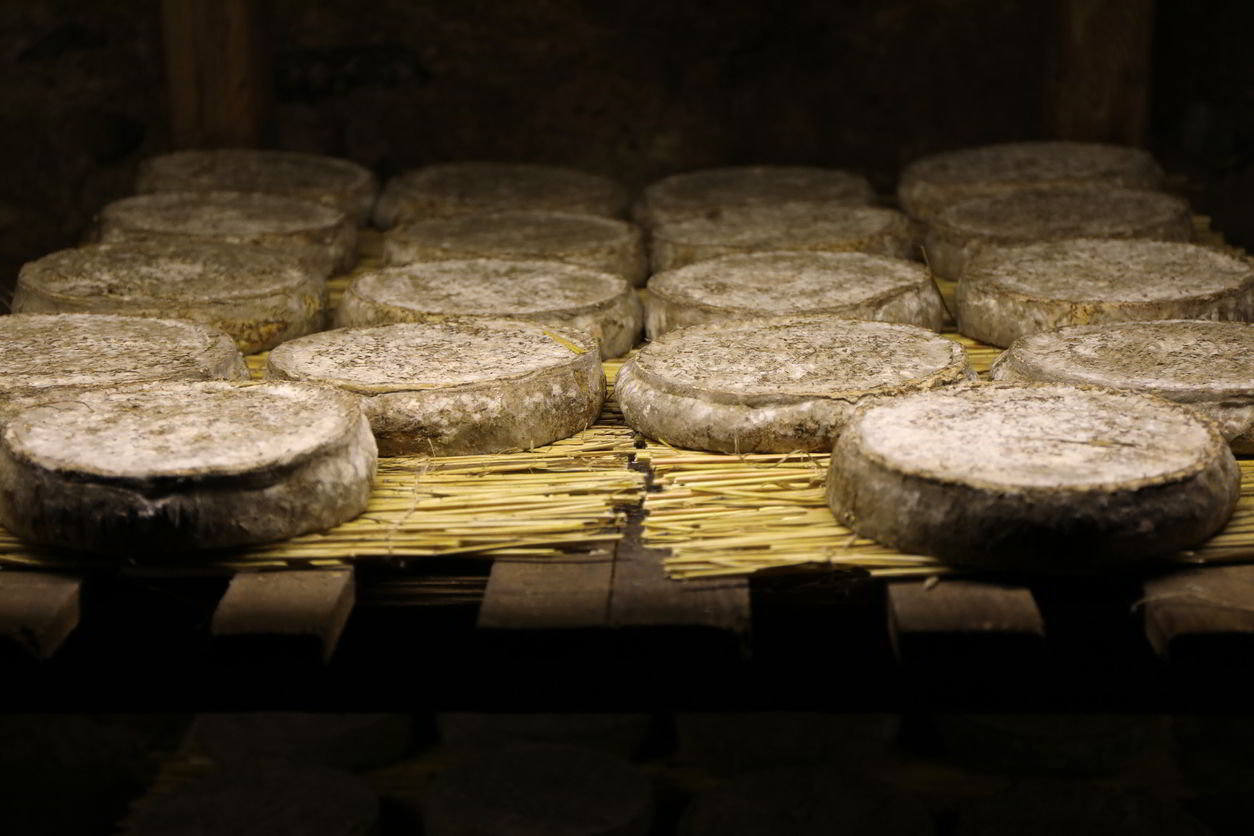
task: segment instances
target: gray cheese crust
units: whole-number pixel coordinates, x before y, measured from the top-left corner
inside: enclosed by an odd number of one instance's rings
[[[605,397],[605,380],[595,340],[582,333],[507,319],[407,323],[323,332],[286,343],[269,354],[267,373],[271,378],[325,383],[360,395],[382,455],[469,455],[527,449],[571,436],[595,422]]]
[[[509,211],[436,218],[410,223],[392,230],[385,239],[384,264],[390,266],[429,261],[483,258],[562,261],[621,276],[634,286],[643,286],[648,276],[648,267],[641,230],[628,222],[594,215],[544,211]]]
[[[657,181],[647,186],[632,212],[639,222],[648,227],[731,209],[758,207],[765,208],[797,202],[821,205],[865,206],[874,203],[875,194],[866,178],[853,172],[815,167],[762,165],[704,169],[676,174]]]
[[[1248,323],[1183,320],[1072,326],[1019,338],[994,364],[990,374],[994,380],[1056,382],[1098,385],[1143,392],[1187,405],[1215,422],[1236,453],[1254,453],[1254,325]]]
[[[378,183],[373,173],[364,167],[349,160],[300,152],[237,148],[239,149],[184,150],[149,158],[141,164],[136,186],[136,193],[225,191],[258,192],[286,195],[312,201],[345,212],[358,227],[368,223],[378,191]]]
[[[87,391],[126,384],[223,379],[246,380],[250,373],[231,336],[208,326],[180,320],[138,318],[105,314],[17,314],[0,317],[0,355],[5,358],[0,370],[0,424],[28,406],[71,402]]]
[[[337,327],[440,321],[451,318],[505,318],[532,322],[588,333],[599,340],[602,358],[624,355],[637,343],[642,327],[641,303],[635,290],[621,277],[583,267],[551,261],[514,261],[494,259],[474,259],[410,264],[360,273],[347,288],[336,314]]]
[[[768,252],[715,258],[653,276],[649,281],[645,328],[648,339],[654,339],[674,329],[705,323],[728,322],[774,315],[830,315],[844,318],[902,322],[939,331],[944,321],[944,307],[932,278],[922,265],[900,259],[861,253]]]
[[[769,207],[756,206],[732,208],[660,223],[651,232],[651,253],[654,272],[662,272],[720,256],[768,251],[863,252],[901,258],[913,257],[915,249],[909,220],[902,213],[886,208],[829,204],[788,203]]]
[[[828,502],[837,518],[860,534],[907,553],[929,554],[951,563],[998,570],[1082,571],[1112,568],[1172,554],[1196,545],[1221,529],[1232,514],[1239,496],[1240,474],[1230,449],[1214,426],[1186,407],[1139,393],[1059,384],[990,383],[953,387],[903,397],[859,410],[835,445],[827,488]]]
[[[1153,190],[1162,187],[1163,173],[1150,154],[1138,148],[1096,143],[1046,141],[989,145],[934,154],[916,160],[903,168],[898,193],[902,207],[913,217],[926,221],[945,207],[969,198],[995,195],[1018,189],[1040,187],[1067,187],[1091,185]]]
[[[629,199],[625,188],[609,178],[565,167],[533,164],[489,162],[462,162],[434,165],[405,172],[386,182],[375,208],[374,223],[382,229],[432,218],[478,213],[513,210],[532,210],[566,212],[615,217],[625,216]]]
[[[645,435],[679,447],[734,453],[829,450],[858,403],[973,380],[962,346],[923,328],[901,324],[820,317],[776,317],[686,328],[671,332],[647,345],[621,368],[614,391],[627,424]]]
[[[956,280],[964,279],[969,265],[980,252],[993,248],[1077,238],[1142,239],[1189,241],[1195,236],[1188,202],[1159,192],[1110,188],[1025,189],[991,196],[975,197],[951,205],[928,219],[924,247],[930,268],[940,277]]]
[[[284,341],[322,328],[327,294],[326,280],[298,260],[273,250],[208,241],[190,241],[177,244],[135,241],[116,244],[100,244],[59,251],[24,266],[20,272],[12,307],[15,313],[112,313],[130,316],[183,319],[205,324],[230,334],[243,354],[265,351]]]
[[[280,249],[304,260],[324,277],[348,271],[356,262],[357,229],[347,214],[337,209],[289,196],[250,192],[211,191],[207,192],[167,192],[133,196],[105,205],[97,219],[99,241],[106,243],[141,240],[172,243],[201,238]]]
[[[40,544],[107,553],[184,552],[265,543],[331,527],[362,513],[369,499],[376,461],[376,446],[356,396],[325,387],[288,383],[240,384],[224,382],[147,384],[85,393],[73,404],[28,409],[11,420],[0,437],[0,523],[20,537]]]
[[[958,286],[956,297],[959,329],[966,336],[1003,348],[1022,336],[1069,325],[1169,319],[1202,319],[1222,321],[1254,321],[1254,268],[1248,260],[1211,248],[1185,243],[1136,240],[1077,239],[992,250],[978,256]]]

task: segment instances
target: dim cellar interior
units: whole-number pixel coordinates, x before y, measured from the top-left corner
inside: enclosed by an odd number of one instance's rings
[[[1254,729],[1239,675],[1254,655],[1254,75],[1245,52],[1252,10],[1160,0],[792,2],[463,4],[270,0],[32,1],[2,11],[0,231],[0,660],[6,687],[0,733],[0,831],[16,833],[638,834],[879,833],[1246,833],[1254,775]]]

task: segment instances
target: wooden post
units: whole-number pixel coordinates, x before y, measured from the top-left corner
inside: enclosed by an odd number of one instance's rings
[[[1056,0],[1052,71],[1049,83],[1047,122],[1055,139],[1141,145],[1145,140],[1149,103],[1153,0]]]
[[[266,145],[271,129],[272,80],[267,53],[261,0],[162,0],[163,35],[172,136],[175,147],[257,147]]]

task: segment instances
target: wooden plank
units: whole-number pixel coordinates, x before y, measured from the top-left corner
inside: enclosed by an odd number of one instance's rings
[[[1109,142],[1133,145],[1144,144],[1148,120],[1153,12],[1153,0],[1059,0],[1055,4],[1055,23],[1047,118],[1053,134],[1057,139]]]
[[[176,147],[253,147],[265,145],[271,125],[272,82],[263,23],[262,4],[257,0],[162,0],[162,17],[166,75],[172,134]]]
[[[1246,654],[1245,662],[1254,660],[1254,565],[1207,567],[1176,572],[1147,581],[1140,605],[1144,615],[1145,631],[1151,645],[1159,656],[1172,661],[1201,661],[1214,656],[1227,668],[1241,661],[1230,653],[1236,651]]]
[[[0,643],[39,659],[46,659],[52,656],[78,625],[80,619],[81,579],[45,573],[0,570]]]
[[[613,567],[613,551],[607,550],[585,557],[528,561],[498,560],[493,564],[478,617],[477,627],[489,629],[572,629],[606,627]]]
[[[351,569],[239,573],[234,577],[214,613],[211,626],[214,648],[221,655],[241,654],[280,655],[289,658],[300,655],[315,655],[325,662],[333,653],[355,602],[355,585]]]
[[[939,656],[971,658],[995,650],[1000,653],[1012,646],[1021,652],[1043,653],[1045,628],[1043,619],[1030,590],[1024,587],[992,582],[941,579],[937,582],[897,582],[888,585],[889,624],[895,652],[904,661],[927,659],[937,661]]]

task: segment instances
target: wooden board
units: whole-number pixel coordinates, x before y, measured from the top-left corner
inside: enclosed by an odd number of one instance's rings
[[[953,663],[954,659],[963,659],[975,665],[998,665],[998,655],[1012,655],[1018,660],[1030,655],[1039,662],[1044,650],[1045,624],[1031,592],[1027,587],[1002,583],[953,579],[937,579],[937,581],[914,581],[891,583],[888,587],[889,622],[895,653],[904,662],[927,661],[930,665],[942,666]]]
[[[79,624],[81,580],[76,577],[21,571],[2,571],[0,575],[0,646],[39,659],[51,657]]]
[[[1163,659],[1178,663],[1217,661],[1233,666],[1254,661],[1254,564],[1208,567],[1173,573],[1151,580],[1144,585],[1144,598],[1139,602],[1144,615],[1145,632],[1152,647]]]
[[[568,558],[544,558],[534,561],[498,560],[493,564],[478,617],[477,626],[482,629],[542,630],[604,627],[607,621],[614,562],[612,549],[603,549],[586,556],[572,556]]]
[[[272,654],[291,658],[301,655],[314,655],[326,662],[332,655],[355,602],[353,574],[349,568],[325,571],[298,571],[243,573],[235,575],[214,614],[211,626],[214,649],[219,656],[223,653],[268,656]]]

